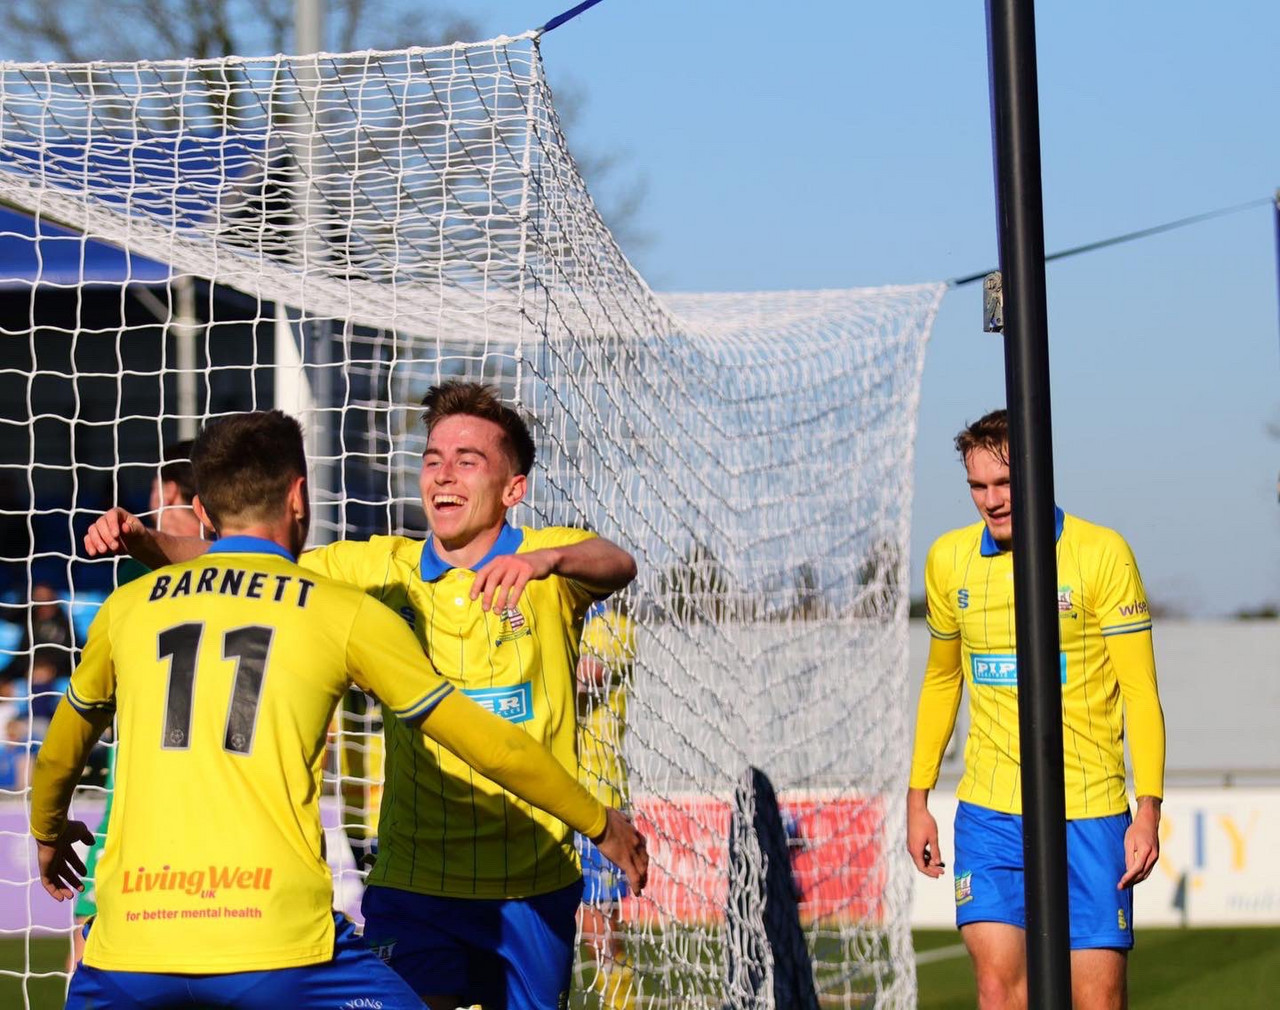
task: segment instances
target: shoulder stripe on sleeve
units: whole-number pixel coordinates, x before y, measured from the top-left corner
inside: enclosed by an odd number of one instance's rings
[[[92,702],[82,698],[75,693],[74,686],[70,685],[66,688],[65,696],[70,705],[83,715],[96,711],[115,711],[116,703],[114,698],[104,701]]]
[[[932,637],[941,640],[953,640],[960,637],[960,630],[949,633],[944,633],[936,629],[930,622],[926,621],[926,625]]]
[[[1117,635],[1134,633],[1151,630],[1152,626],[1150,620],[1135,622],[1102,628],[1102,636],[1107,637]]]
[[[438,705],[440,701],[454,690],[451,684],[445,683],[412,704],[403,708],[393,710],[395,714],[402,719],[411,721],[426,715]]]

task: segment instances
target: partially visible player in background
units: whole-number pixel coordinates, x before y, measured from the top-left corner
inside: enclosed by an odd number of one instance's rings
[[[627,713],[627,694],[633,678],[636,656],[636,630],[621,598],[605,603],[595,603],[588,611],[577,669],[579,780],[604,804],[627,811],[630,803],[626,766],[623,753]],[[576,840],[584,877],[584,893],[579,914],[582,941],[592,949],[596,970],[591,984],[608,1010],[627,1010],[634,1005],[634,972],[623,943],[622,902],[629,894],[626,876],[604,857],[589,839],[578,833]]]
[[[425,541],[396,535],[334,543],[306,552],[298,562],[311,571],[355,585],[402,615],[443,677],[550,748],[564,769],[577,773],[575,673],[587,607],[631,583],[636,563],[627,551],[588,531],[566,527],[512,527],[506,516],[526,495],[536,449],[525,419],[486,385],[453,380],[431,388],[422,401],[428,436],[418,483],[431,536]],[[366,938],[435,1010],[480,1003],[488,1010],[559,1010],[569,996],[583,883],[571,828],[478,775],[452,755],[408,732],[398,720],[386,720],[386,783],[378,827],[378,855],[367,881],[363,904]],[[114,508],[93,524],[84,541],[90,557],[127,550],[148,564],[190,559],[209,545],[148,531],[130,513]]]
[[[164,447],[163,462],[152,481],[150,493],[150,519],[154,528],[177,537],[203,537],[207,532],[194,512],[195,482],[190,458],[193,440],[184,440]],[[112,808],[115,761],[113,749],[106,765],[106,777],[103,783],[106,801],[101,819],[94,833],[94,841],[85,859],[86,866],[85,889],[76,896],[69,971],[73,971],[83,956],[84,938],[81,926],[96,913],[96,869],[105,839]],[[129,557],[118,566],[117,584],[122,585],[147,573],[150,569]]]
[[[1007,413],[998,409],[964,429],[955,440],[981,522],[944,534],[930,547],[925,570],[930,650],[919,705],[907,803],[907,846],[918,870],[933,879],[945,872],[936,822],[926,805],[958,712],[963,687],[968,687],[970,720],[955,826],[954,886],[957,924],[973,961],[981,1010],[1022,1010],[1027,1006],[1021,764],[1013,590],[1011,493]],[[1127,951],[1133,947],[1133,885],[1146,879],[1157,862],[1165,751],[1164,721],[1157,690],[1149,608],[1134,556],[1120,534],[1057,510],[1057,561],[1072,987],[1075,1010],[1120,1010],[1127,1005]],[[1132,818],[1127,794],[1124,746],[1127,739],[1132,759],[1138,810]]]
[[[326,729],[352,678],[411,728],[532,803],[588,834],[643,887],[647,864],[643,841],[620,812],[603,807],[530,735],[477,705],[436,674],[401,618],[357,589],[301,569],[293,559],[305,543],[311,517],[301,428],[292,417],[273,411],[231,416],[208,424],[194,446],[198,514],[222,534],[207,556],[145,576],[113,592],[95,618],[83,655],[37,760],[31,797],[31,823],[45,889],[60,901],[73,895],[84,869],[71,844],[91,837],[85,825],[66,816],[88,750],[116,714],[120,725],[117,796],[101,866],[98,913],[88,930],[84,962],[72,978],[67,1007],[234,1006],[243,1010],[350,1006],[417,1007],[419,997],[357,938],[351,924],[331,910],[333,887],[324,853],[318,803]]]

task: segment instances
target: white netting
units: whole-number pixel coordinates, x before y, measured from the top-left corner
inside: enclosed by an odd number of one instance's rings
[[[654,878],[646,897],[625,902],[620,945],[598,958],[584,947],[581,981],[591,987],[599,961],[624,960],[635,969],[609,998],[639,1007],[772,1006],[777,977],[762,907],[767,846],[734,818],[734,795],[752,765],[766,772],[779,796],[820,1005],[902,1007],[915,1003],[900,802],[908,765],[905,593],[913,444],[924,343],[943,289],[938,285],[848,291],[658,297],[629,266],[597,214],[563,142],[532,36],[427,50],[264,60],[0,67],[0,200],[24,212],[0,215],[0,505],[9,596],[0,660],[10,660],[4,816],[0,1004],[36,1001],[39,984],[62,987],[62,953],[40,946],[40,928],[69,924],[32,882],[23,832],[21,760],[39,738],[44,694],[53,700],[88,613],[117,577],[114,564],[77,561],[80,534],[95,512],[114,502],[142,511],[164,447],[220,412],[280,405],[302,414],[310,434],[321,539],[424,530],[415,473],[424,440],[412,407],[431,383],[453,376],[491,380],[530,414],[540,453],[530,496],[515,520],[588,525],[634,552],[641,574],[626,596],[636,627],[623,752],[635,814],[651,838]],[[359,810],[377,790],[376,712],[353,699],[335,748],[330,807],[358,851],[373,831]],[[360,885],[349,859],[339,871],[339,901],[351,902]],[[68,611],[78,629],[42,647]],[[600,1005],[599,993],[576,991],[574,1005]],[[60,658],[52,680],[31,659]]]

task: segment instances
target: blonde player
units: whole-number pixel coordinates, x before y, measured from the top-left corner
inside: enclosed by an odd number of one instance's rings
[[[534,458],[534,442],[523,419],[484,385],[454,381],[431,388],[423,401],[428,438],[419,485],[431,535],[427,542],[394,536],[332,544],[303,554],[298,563],[312,571],[354,585],[401,614],[440,673],[456,687],[551,750],[562,767],[576,774],[575,672],[585,612],[590,604],[627,585],[637,572],[633,558],[618,546],[579,529],[511,527],[506,513],[523,499]],[[582,881],[571,828],[562,819],[541,812],[393,719],[386,724],[386,782],[378,830],[379,850],[363,903],[367,939],[434,1009],[481,1003],[489,1010],[556,1010],[567,1000]],[[148,564],[190,558],[208,546],[155,533],[116,508],[99,519],[84,538],[90,556],[128,550]]]
[[[981,522],[943,535],[932,546],[926,563],[927,621],[932,639],[919,707],[907,807],[908,849],[919,871],[935,879],[944,873],[936,823],[926,804],[954,725],[963,685],[969,690],[970,723],[955,826],[954,882],[957,924],[973,961],[981,1010],[1027,1007],[1017,667],[1013,601],[1012,530],[1007,417],[1003,410],[987,414],[955,439]],[[1126,1006],[1127,951],[1133,946],[1132,886],[1148,877],[1157,860],[1165,742],[1163,718],[1157,691],[1149,609],[1133,554],[1118,533],[1057,511],[1057,558],[1073,1001],[1077,1010]],[[1126,790],[1124,740],[1130,745],[1137,796],[1137,815],[1131,819]]]
[[[293,561],[306,539],[310,516],[301,430],[293,419],[276,411],[230,417],[207,426],[194,447],[198,514],[222,535],[209,556],[152,573],[113,592],[94,621],[82,659],[40,751],[32,791],[32,821],[44,887],[58,900],[73,896],[84,868],[70,843],[91,838],[83,823],[67,821],[68,805],[87,751],[115,712],[120,728],[117,793],[98,881],[99,912],[89,928],[84,961],[70,985],[69,1008],[142,1005],[259,1007],[416,1006],[417,994],[358,942],[350,924],[332,912],[332,883],[324,857],[318,805],[326,727],[351,680],[380,697],[408,738],[447,751],[586,832],[602,836],[602,848],[643,884],[646,864],[643,841],[621,814],[604,808],[528,735],[473,703],[434,672],[400,618],[360,591],[301,568]]]

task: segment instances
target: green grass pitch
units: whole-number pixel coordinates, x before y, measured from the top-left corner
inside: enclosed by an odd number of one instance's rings
[[[1280,928],[1140,930],[1130,965],[1130,1010],[1269,1010],[1280,1005],[1276,980],[1280,978]],[[63,1006],[64,979],[59,975],[39,978],[40,974],[60,971],[65,963],[67,940],[61,939],[0,938],[0,1007],[27,1010],[57,1010]],[[920,1010],[970,1010],[975,1004],[975,994],[967,958],[962,954],[928,961],[918,967]],[[954,947],[959,941],[955,931],[920,931],[915,934],[916,951],[920,953]],[[24,980],[14,975],[25,970],[35,974]]]

